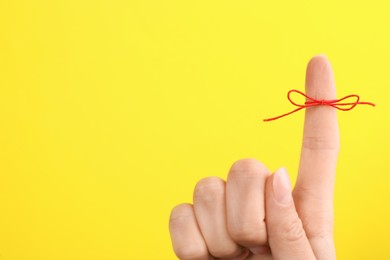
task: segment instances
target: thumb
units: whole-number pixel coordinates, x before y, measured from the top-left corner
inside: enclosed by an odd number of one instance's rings
[[[294,259],[304,260],[315,259],[315,257],[305,233],[302,223],[296,211],[291,192],[291,183],[287,172],[284,168],[280,168],[272,175],[267,179],[266,186],[266,224],[269,244],[274,258],[275,260]]]

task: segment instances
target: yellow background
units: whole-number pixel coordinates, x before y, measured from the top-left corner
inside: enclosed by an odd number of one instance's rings
[[[339,259],[390,259],[388,244],[390,229],[389,117],[390,81],[390,0],[356,1],[178,1],[58,0],[12,1],[0,0],[0,260],[107,259],[173,259],[168,230],[168,218],[171,207],[178,203],[192,201],[192,190],[197,180],[210,175],[225,177],[230,165],[239,158],[256,157],[274,171],[278,166],[286,166],[295,181],[299,157],[304,111],[271,123],[263,123],[261,119],[281,114],[293,108],[286,99],[286,93],[290,88],[304,89],[304,77],[307,61],[316,53],[326,53],[333,64],[339,97],[353,93],[360,94],[363,100],[377,103],[377,107],[359,106],[349,112],[339,112],[342,143],[336,188],[336,241]]]

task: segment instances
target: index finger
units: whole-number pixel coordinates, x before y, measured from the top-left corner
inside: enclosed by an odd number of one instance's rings
[[[314,252],[319,259],[331,259],[334,254],[333,235],[333,197],[336,166],[339,148],[339,133],[336,109],[329,106],[313,106],[306,109],[305,116],[304,129],[300,162],[297,181],[293,193],[298,213],[300,217]],[[325,55],[320,55],[312,58],[307,66],[306,77],[306,93],[308,96],[318,100],[332,100],[336,99],[336,91],[333,72],[331,65]],[[323,256],[327,253],[328,257]]]

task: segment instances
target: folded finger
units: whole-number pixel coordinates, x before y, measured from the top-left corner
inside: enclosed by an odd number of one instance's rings
[[[270,172],[263,164],[253,159],[244,159],[237,162],[232,166],[228,175],[226,199],[227,211],[228,228],[230,236],[240,245],[250,248],[254,248],[267,245],[267,234],[264,220],[265,216],[264,207],[264,191],[265,181]]]
[[[169,227],[173,249],[177,257],[182,260],[210,260],[212,259],[208,252],[206,244],[203,238],[197,223],[192,205],[188,204],[180,204],[173,209],[170,216]]]
[[[194,209],[196,218],[201,232],[207,246],[209,252],[213,257],[227,259],[234,259],[236,258],[243,259],[242,255],[247,253],[249,253],[236,243],[233,240],[229,235],[227,230],[226,217],[225,192],[225,181],[216,177],[208,177],[199,181],[196,186],[194,192]]]

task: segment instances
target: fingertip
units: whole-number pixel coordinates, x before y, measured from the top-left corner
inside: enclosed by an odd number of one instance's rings
[[[319,64],[330,64],[329,58],[324,54],[316,54],[318,55],[314,55],[310,60],[308,64],[308,68],[311,68],[313,66],[317,66]]]
[[[306,94],[314,98],[319,99],[335,99],[336,95],[334,77],[332,66],[329,60],[325,54],[321,54],[313,57],[309,62],[307,66],[306,75]]]
[[[322,59],[320,58],[324,59],[327,59],[328,61],[328,59],[327,55],[323,53],[319,53],[319,54],[314,55],[312,59]]]

